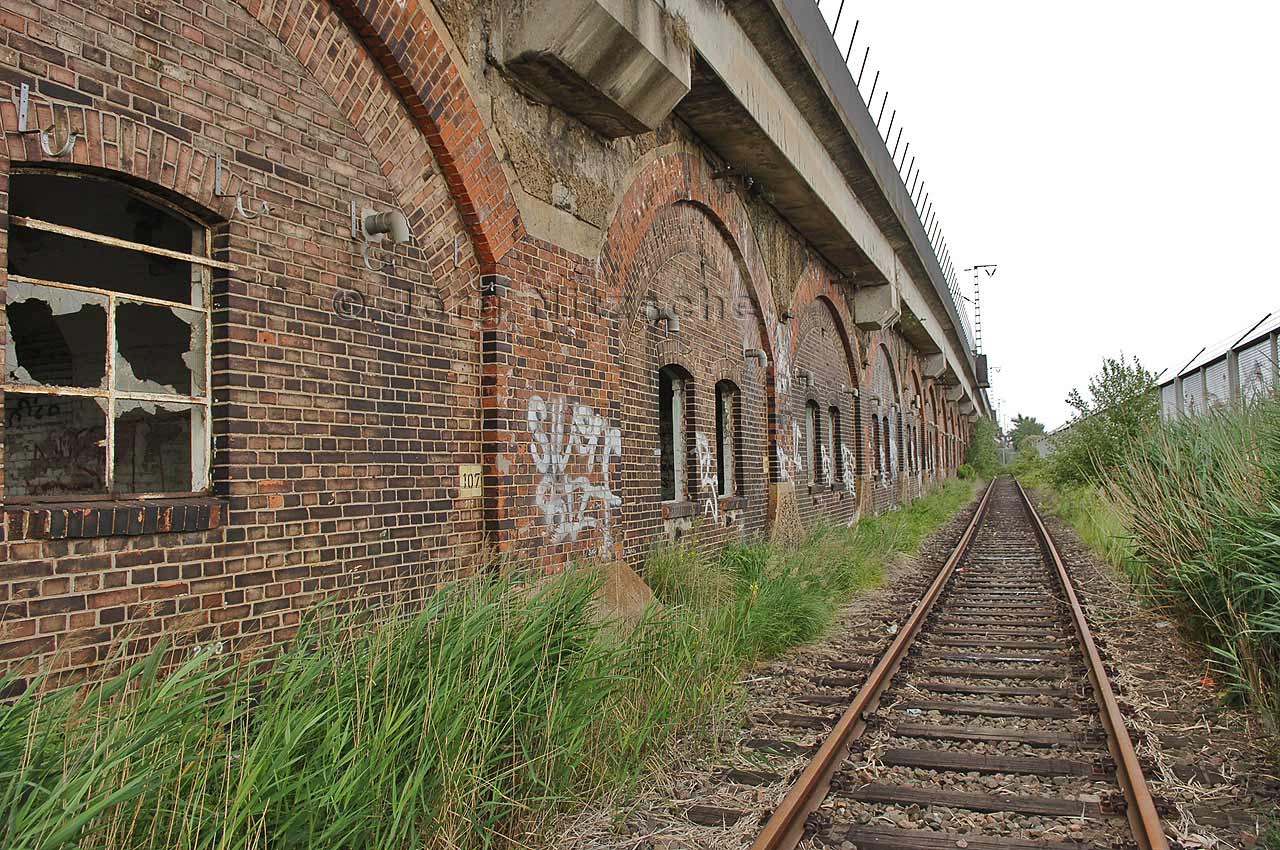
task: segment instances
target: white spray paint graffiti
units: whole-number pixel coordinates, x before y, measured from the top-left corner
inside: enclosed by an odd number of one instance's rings
[[[832,473],[832,458],[828,446],[824,444],[820,446],[822,482],[829,484],[834,481]]]
[[[779,397],[784,397],[789,393],[792,367],[790,335],[788,327],[784,324],[779,323],[775,325],[774,367],[776,391]]]
[[[719,504],[719,482],[715,459],[710,447],[709,439],[705,433],[697,432],[695,442],[699,470],[701,487],[707,492],[704,504],[704,515],[710,514],[713,524],[719,525],[720,521]]]
[[[566,434],[566,402],[557,396],[550,403],[536,395],[530,398],[527,419],[531,434],[530,451],[539,475],[535,499],[552,542],[576,541],[583,530],[600,528],[599,554],[607,555],[613,544],[611,529],[612,511],[623,503],[620,497],[612,492],[610,482],[610,462],[621,455],[621,431],[586,404],[574,405]],[[569,473],[575,455],[581,459],[578,475]]]
[[[851,494],[855,491],[856,461],[853,450],[847,445],[841,445],[842,463],[842,476],[844,485]]]
[[[792,422],[791,431],[790,451],[788,451],[785,438],[780,439],[776,448],[778,467],[781,480],[786,481],[796,479],[805,469],[805,463],[803,451],[803,434],[798,424]],[[783,424],[780,429],[784,435],[787,428]]]

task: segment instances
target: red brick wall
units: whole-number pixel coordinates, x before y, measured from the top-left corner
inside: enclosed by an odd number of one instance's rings
[[[82,138],[57,167],[91,167],[129,177],[182,202],[212,227],[220,254],[240,268],[214,283],[212,361],[214,423],[213,528],[201,531],[25,539],[66,534],[70,529],[25,527],[32,514],[10,505],[0,553],[0,658],[38,655],[46,664],[73,669],[99,661],[112,643],[134,634],[140,650],[164,629],[198,626],[201,638],[256,635],[271,641],[288,636],[303,608],[339,591],[380,600],[407,598],[476,564],[483,539],[477,500],[456,500],[456,464],[480,460],[480,300],[474,284],[479,270],[461,217],[428,142],[353,32],[322,3],[268,4],[289,48],[234,2],[147,4],[124,2],[50,8],[17,0],[0,17],[0,100],[6,139],[0,166],[0,213],[7,209],[7,175],[13,167],[46,161],[35,134],[17,134],[16,97],[21,83],[30,84],[34,127],[52,124],[51,102]],[[397,249],[390,274],[369,272],[350,233],[350,200],[368,207],[403,210],[411,221],[414,243]],[[267,201],[272,212],[248,222],[233,212],[234,200],[213,196],[215,152],[251,202]]]
[[[902,376],[918,372],[915,356],[897,332],[855,329],[846,285],[815,251],[794,286],[772,286],[739,182],[710,176],[723,166],[675,124],[664,129],[665,147],[639,162],[622,188],[598,256],[582,256],[526,234],[494,144],[443,35],[419,6],[365,0],[208,0],[179,4],[52,4],[10,0],[0,14],[0,214],[8,210],[8,174],[41,163],[114,175],[180,204],[211,227],[218,256],[238,266],[214,284],[212,358],[214,429],[213,491],[188,500],[69,507],[6,505],[0,538],[0,662],[28,658],[71,672],[96,664],[115,641],[142,652],[164,631],[195,629],[199,639],[287,640],[306,608],[333,593],[399,603],[484,563],[491,552],[551,569],[581,557],[623,558],[638,564],[655,544],[691,532],[709,549],[771,530],[779,483],[797,480],[796,505],[805,522],[850,520],[864,510],[881,510],[927,487],[927,475],[873,477],[871,415],[890,417],[896,457]],[[690,376],[686,461],[689,501],[665,506],[658,501],[656,373],[671,364]],[[793,435],[809,400],[840,412],[841,436],[864,471],[851,494],[797,472]],[[728,379],[740,390],[735,497],[713,499],[700,467],[699,435],[714,447],[714,387]],[[369,271],[350,232],[350,201],[406,213],[413,234],[384,272]],[[17,133],[16,93],[23,82],[31,86],[32,126],[69,128],[81,135],[70,154],[50,162],[35,135]],[[951,406],[925,381],[940,478],[959,462]],[[458,466],[484,464],[485,497],[458,498]],[[647,321],[649,302],[680,314],[679,334]],[[232,194],[214,195],[215,156],[221,155]],[[265,201],[271,211],[249,221],[234,210],[240,190],[249,209]],[[0,294],[4,289],[6,229],[0,229]]]
[[[819,298],[806,305],[791,323],[797,327],[796,374],[792,381],[789,410],[793,426],[800,429],[804,470],[796,474],[797,500],[802,518],[808,525],[822,518],[847,522],[858,514],[858,494],[866,482],[856,481],[857,461],[854,392],[858,387],[858,363],[852,359],[834,309],[826,298]],[[816,408],[819,422],[816,453],[808,448],[808,406],[812,403]],[[838,411],[839,440],[833,439],[831,409]],[[848,447],[853,462],[847,465],[841,447]],[[863,445],[864,463],[867,449]]]

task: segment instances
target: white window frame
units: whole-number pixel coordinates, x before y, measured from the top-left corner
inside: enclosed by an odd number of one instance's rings
[[[202,253],[186,253],[112,237],[40,219],[16,215],[9,216],[9,226],[46,232],[67,237],[187,262],[192,265],[191,304],[136,295],[101,288],[8,273],[7,281],[87,294],[106,301],[107,338],[104,388],[65,387],[9,381],[7,371],[0,385],[4,392],[51,396],[96,398],[105,402],[104,490],[100,492],[3,497],[6,503],[33,503],[55,501],[96,501],[123,498],[150,498],[207,493],[209,489],[212,436],[212,375],[211,352],[212,335],[210,285],[213,269],[236,271],[236,266],[210,257],[211,234],[206,226],[193,221],[188,214],[152,195],[137,191],[128,185],[108,178],[103,182],[110,182],[147,203],[167,210],[192,227],[193,247]],[[116,335],[116,308],[119,301],[163,307],[202,315],[204,338],[204,383],[202,396],[124,390],[115,388],[115,365],[118,354]],[[175,493],[115,493],[115,439],[117,402],[124,400],[188,405],[202,410],[201,427],[192,426],[191,467],[191,490]],[[51,176],[100,179],[61,172],[50,172]]]

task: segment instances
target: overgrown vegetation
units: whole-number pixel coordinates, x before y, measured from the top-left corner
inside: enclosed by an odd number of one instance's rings
[[[967,450],[964,465],[970,468],[965,471],[982,478],[990,478],[999,472],[1000,465],[996,447],[997,430],[995,422],[983,416],[975,422],[971,440]]]
[[[1033,416],[1025,416],[1018,414],[1013,417],[1013,426],[1009,434],[1010,443],[1016,449],[1021,450],[1027,445],[1027,441],[1031,438],[1045,434],[1045,426]]]
[[[736,546],[714,559],[687,548],[661,549],[645,567],[660,601],[633,630],[599,620],[592,603],[600,578],[587,567],[534,583],[517,576],[492,576],[446,587],[413,614],[376,617],[334,614],[311,624],[269,663],[257,663],[206,647],[192,650],[161,676],[162,651],[78,689],[35,686],[0,708],[0,802],[6,814],[0,834],[10,850],[66,848],[472,848],[507,844],[566,803],[633,780],[678,729],[694,726],[733,696],[733,684],[744,665],[818,636],[847,596],[877,581],[890,553],[910,549],[971,496],[972,486],[954,482],[928,498],[851,528],[820,528],[800,547]]]
[[[1052,485],[1051,508],[1075,527],[1084,540],[1130,577],[1143,596],[1166,612],[1209,653],[1223,697],[1233,701],[1252,701],[1273,724],[1280,719],[1280,400],[1263,398],[1243,407],[1214,409],[1203,415],[1164,423],[1159,419],[1153,377],[1136,361],[1129,361],[1109,359],[1090,382],[1091,399],[1087,402],[1076,392],[1069,401],[1088,415],[1077,422],[1046,462],[1021,453],[1013,469],[1027,484]]]
[[[1091,377],[1086,393],[1074,388],[1065,400],[1076,412],[1071,427],[1055,441],[1053,461],[1049,468],[1053,481],[1061,488],[1106,482],[1113,470],[1124,464],[1128,447],[1159,423],[1159,401],[1155,376],[1137,358],[1129,359],[1122,353],[1119,358],[1105,358],[1100,371]]]

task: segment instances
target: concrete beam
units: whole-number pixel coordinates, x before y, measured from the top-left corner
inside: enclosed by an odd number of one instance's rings
[[[867,185],[868,202],[853,188],[852,147],[879,151],[886,163],[889,157],[869,115],[847,79],[851,94],[838,96],[828,79],[827,62],[814,56],[837,53],[812,0],[743,0],[729,5],[698,0],[667,0],[667,9],[686,21],[696,54],[691,91],[675,112],[721,156],[756,180],[773,206],[840,271],[861,290],[896,281],[902,314],[911,313],[913,333],[933,339],[933,346],[910,339],[926,353],[945,352],[959,383],[977,400],[973,366],[946,283],[926,241],[917,216],[907,237],[897,215],[875,216],[867,208],[873,194],[884,204],[884,186]],[[890,206],[907,219],[915,215],[904,187]],[[833,104],[847,120],[830,133]],[[847,117],[862,109],[858,122]],[[821,123],[824,136],[814,129]]]
[[[500,19],[501,64],[517,83],[540,99],[552,102],[608,138],[635,135],[656,129],[691,88],[691,56],[688,41],[671,15],[654,0],[533,0],[507,6]]]
[[[877,330],[890,328],[897,324],[902,316],[902,311],[898,288],[894,285],[873,287],[859,287],[855,289],[853,299],[855,324],[862,330]]]
[[[923,373],[926,378],[937,380],[941,378],[948,368],[948,363],[945,354],[940,353],[921,357]]]
[[[946,400],[953,402],[958,402],[966,396],[965,389],[961,386],[957,385],[948,388],[946,392]]]

